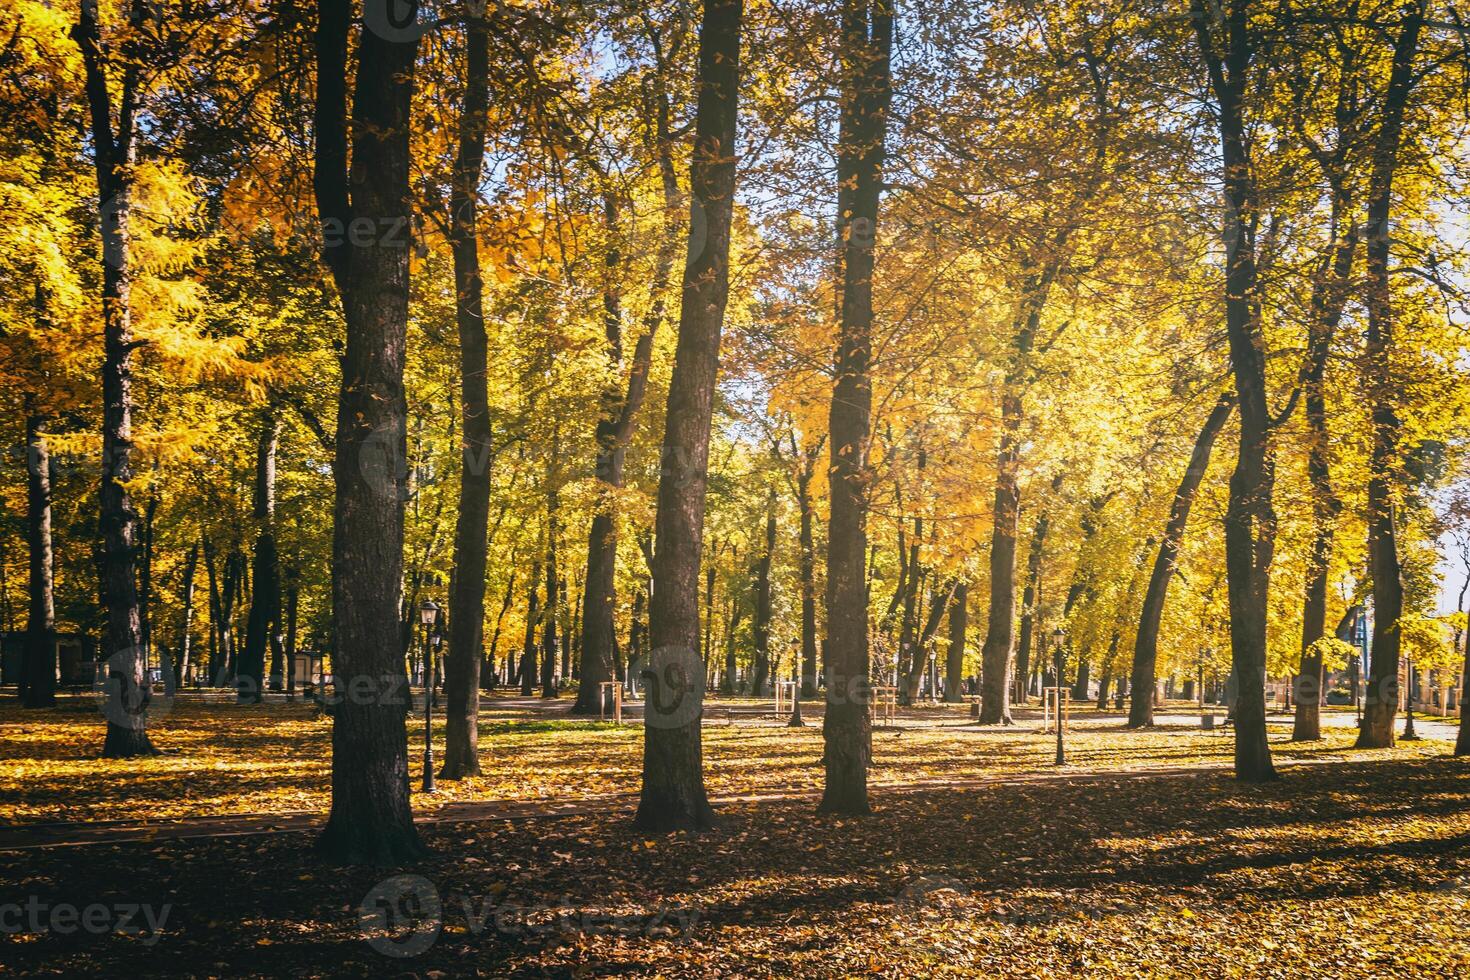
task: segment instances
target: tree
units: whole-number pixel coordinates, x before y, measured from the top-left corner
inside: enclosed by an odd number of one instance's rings
[[[1041,337],[1042,319],[1054,290],[1072,265],[1083,218],[1112,175],[1106,168],[1118,121],[1111,107],[1113,79],[1105,58],[1086,39],[1076,57],[1094,117],[1086,130],[1083,170],[1067,183],[1076,188],[1075,197],[1058,221],[1044,205],[1037,230],[1023,238],[1014,275],[1016,300],[1008,328],[1000,402],[1001,427],[997,446],[989,557],[990,587],[986,633],[981,652],[980,724],[1011,724],[1010,695],[1015,646],[1017,548],[1021,507],[1021,470],[1026,418],[1025,397],[1035,378],[1034,358],[1040,348],[1055,344],[1064,325],[1050,338]]]
[[[1334,538],[1342,506],[1333,486],[1331,462],[1331,434],[1327,423],[1326,370],[1333,339],[1346,299],[1358,235],[1356,222],[1346,217],[1351,211],[1351,198],[1342,173],[1330,164],[1341,162],[1344,144],[1340,142],[1331,162],[1325,162],[1332,184],[1332,215],[1329,221],[1329,251],[1325,251],[1310,303],[1311,318],[1308,352],[1302,375],[1305,415],[1309,431],[1308,473],[1312,488],[1314,536],[1303,605],[1301,666],[1294,692],[1296,706],[1292,741],[1310,741],[1320,738],[1320,712],[1324,674],[1322,655],[1313,645],[1325,637],[1329,579]],[[1352,53],[1344,51],[1344,72],[1352,70]]]
[[[816,697],[818,682],[818,650],[815,571],[816,555],[812,493],[812,484],[817,463],[823,451],[826,439],[825,433],[802,456],[802,462],[796,476],[796,495],[799,511],[799,563],[802,626],[801,641],[801,683],[799,697],[807,698]]]
[[[891,61],[894,13],[890,0],[844,0],[841,9],[840,62],[841,66],[840,123],[838,142],[838,239],[841,298],[836,367],[829,424],[830,457],[827,586],[827,697],[823,728],[825,784],[819,812],[840,815],[868,814],[867,770],[871,756],[869,677],[866,513],[869,489],[868,454],[870,436],[874,253],[882,191],[888,113],[892,96]]]
[[[315,46],[317,62],[314,187],[323,236],[323,255],[340,295],[346,330],[335,444],[332,585],[335,676],[343,693],[333,713],[332,809],[317,846],[328,857],[345,863],[398,864],[426,854],[413,822],[409,796],[404,692],[407,688],[398,625],[402,576],[406,443],[403,374],[409,291],[410,115],[419,34],[367,26],[388,24],[387,0],[370,0],[356,43],[357,67],[348,123],[348,49],[353,6],[345,0],[321,0]]]
[[[246,642],[241,658],[241,667],[235,678],[238,701],[243,704],[262,702],[265,688],[266,651],[268,646],[278,647],[277,635],[282,611],[281,583],[275,536],[277,455],[281,422],[274,405],[268,405],[261,415],[256,467],[253,514],[258,528],[252,568],[252,598],[247,620]]]
[[[561,579],[558,570],[558,551],[560,501],[558,483],[559,432],[553,432],[545,484],[547,521],[546,530],[546,554],[545,605],[542,615],[543,636],[540,678],[542,698],[556,698],[558,694],[556,678],[557,654],[559,646],[557,612]]]
[[[1051,522],[1049,504],[1041,510],[1034,527],[1028,550],[1027,575],[1021,602],[1021,619],[1017,645],[1016,668],[1017,681],[1015,695],[1018,702],[1024,704],[1028,699],[1028,694],[1033,642],[1037,633],[1041,578],[1046,544]],[[1065,475],[1059,472],[1050,483],[1051,496],[1055,497],[1060,493]]]
[[[157,754],[145,728],[151,693],[147,680],[136,576],[137,516],[127,484],[133,479],[133,338],[131,296],[130,233],[142,53],[131,38],[122,44],[121,66],[113,64],[103,42],[96,3],[82,3],[72,35],[82,52],[97,182],[102,253],[103,368],[102,470],[99,520],[102,540],[103,596],[107,619],[104,649],[107,655],[107,729],[102,754],[107,759]],[[149,18],[149,6],[134,0],[125,7],[129,30],[135,39]],[[117,102],[114,108],[112,72],[116,78]]]
[[[1384,96],[1382,116],[1373,148],[1366,217],[1367,380],[1371,408],[1372,444],[1367,492],[1369,569],[1372,581],[1375,619],[1362,727],[1356,745],[1361,748],[1390,748],[1394,741],[1393,723],[1398,705],[1400,621],[1404,614],[1404,595],[1395,511],[1395,472],[1399,465],[1401,422],[1395,404],[1395,376],[1390,362],[1394,345],[1394,313],[1390,284],[1391,220],[1404,117],[1414,83],[1414,64],[1425,17],[1425,0],[1410,0],[1404,6]]]
[[[45,431],[46,419],[32,411],[26,417],[27,513],[29,569],[29,605],[20,695],[26,708],[50,707],[55,705],[56,661],[50,463]]]
[[[703,211],[703,226],[691,221],[674,370],[669,391],[658,494],[649,617],[650,651],[643,675],[647,688],[642,789],[635,825],[646,830],[705,829],[713,820],[703,781],[701,728],[704,670],[699,654],[699,575],[712,408],[722,325],[729,292],[729,253],[736,175],[736,137],[743,0],[707,0],[700,26],[694,147],[690,176],[692,207]]]
[[[966,638],[968,622],[968,583],[958,582],[955,587],[951,600],[949,615],[949,633],[945,673],[944,700],[948,703],[964,703],[962,687]]]
[[[52,706],[56,676],[56,601],[57,539],[64,541],[67,528],[55,518],[56,495],[71,489],[53,475],[53,432],[65,438],[70,427],[92,417],[95,407],[95,294],[84,287],[82,251],[86,233],[77,219],[86,215],[73,204],[95,190],[96,172],[85,169],[83,89],[79,89],[80,53],[67,35],[71,15],[67,9],[27,1],[14,7],[15,42],[7,46],[0,78],[0,103],[4,104],[3,176],[0,180],[0,208],[7,216],[0,238],[8,287],[0,289],[0,363],[3,367],[5,417],[16,420],[24,479],[17,502],[24,515],[25,574],[5,581],[24,582],[27,613],[18,692],[25,707]],[[8,629],[14,629],[12,597],[7,591],[0,603]]]
[[[1460,562],[1464,568],[1464,574],[1456,605],[1456,623],[1453,636],[1453,646],[1463,650],[1460,672],[1462,686],[1458,702],[1461,706],[1460,719],[1454,752],[1456,756],[1470,755],[1470,712],[1465,706],[1470,695],[1470,619],[1467,615],[1466,600],[1470,593],[1470,493],[1462,492],[1452,496],[1449,509],[1450,518],[1457,523],[1455,538],[1458,546]]]
[[[772,613],[772,567],[777,531],[775,489],[768,491],[763,549],[757,562],[756,571],[756,594],[753,626],[754,654],[750,695],[757,698],[765,696],[765,689],[771,673],[770,644]]]
[[[479,254],[477,205],[486,141],[489,58],[488,25],[482,12],[467,12],[463,102],[451,190],[449,235],[454,265],[456,322],[460,341],[461,412],[464,441],[459,503],[454,540],[455,577],[449,605],[449,642],[445,665],[446,739],[441,778],[456,780],[479,774],[478,739],[480,649],[483,638],[493,433],[489,407],[487,373],[488,342],[484,319],[482,274]]]
[[[600,713],[601,684],[613,679],[618,528],[616,498],[624,485],[626,456],[648,388],[655,339],[665,317],[666,293],[673,269],[678,241],[673,229],[681,195],[675,170],[668,85],[671,66],[683,42],[677,35],[667,51],[658,33],[650,27],[648,32],[655,59],[653,75],[651,127],[665,214],[650,290],[651,300],[643,319],[644,331],[637,339],[622,391],[612,385],[604,392],[602,410],[596,425],[596,474],[601,498],[590,525],[582,608],[582,634],[578,697],[572,709],[574,714]],[[609,363],[621,371],[624,356],[622,295],[616,283],[624,273],[622,250],[616,245],[620,213],[617,194],[604,191],[604,218],[611,238],[605,262],[608,280],[604,288],[604,327]]]
[[[803,449],[795,423],[787,419],[788,426],[784,434],[768,429],[767,435],[774,458],[781,466],[784,478],[796,501],[798,510],[798,573],[801,609],[800,664],[798,698],[816,697],[818,682],[818,663],[815,520],[812,484],[826,444],[826,433],[820,434]],[[763,408],[755,415],[764,425],[766,413]]]
[[[1250,0],[1229,0],[1217,14],[1202,0],[1191,0],[1191,18],[1216,105],[1224,177],[1225,319],[1240,414],[1240,432],[1236,466],[1232,475],[1225,531],[1235,705],[1235,773],[1247,782],[1276,779],[1266,735],[1264,690],[1270,574],[1276,535],[1276,517],[1272,502],[1276,466],[1271,445],[1272,420],[1267,403],[1264,344],[1262,336],[1256,246],[1259,211],[1248,143],[1244,101],[1252,67],[1254,41],[1250,19]]]
[[[1295,714],[1293,742],[1319,739],[1324,666],[1318,641],[1327,639],[1326,626],[1335,541],[1342,518],[1343,502],[1334,481],[1335,452],[1329,418],[1328,365],[1353,280],[1354,259],[1361,230],[1355,207],[1360,195],[1363,121],[1368,103],[1362,98],[1368,66],[1358,29],[1335,32],[1323,40],[1309,34],[1300,56],[1320,64],[1328,77],[1335,73],[1335,86],[1320,86],[1305,81],[1306,73],[1287,75],[1290,99],[1285,100],[1293,129],[1320,172],[1329,206],[1323,244],[1313,264],[1310,301],[1307,310],[1307,351],[1298,377],[1307,428],[1307,474],[1311,489],[1313,538],[1307,565],[1302,611],[1301,662],[1294,686]]]
[[[181,606],[177,653],[172,656],[171,663],[166,661],[167,670],[165,674],[166,694],[172,697],[183,684],[192,663],[192,633],[195,581],[200,545],[194,540],[189,548],[182,575],[182,585],[180,590]],[[294,633],[290,652],[294,654]],[[294,628],[294,617],[291,622]]]
[[[539,593],[542,563],[542,556],[538,554],[527,582],[527,606],[523,644],[516,674],[519,684],[519,692],[522,697],[534,696],[537,677],[536,660],[536,629],[542,618]]]
[[[952,579],[940,587],[930,589],[927,616],[915,639],[913,656],[908,669],[908,674],[902,681],[910,703],[917,697],[933,651],[933,641],[945,612],[949,609],[951,600],[957,586],[956,580]]]
[[[1131,699],[1128,728],[1152,726],[1159,627],[1168,586],[1175,572],[1180,541],[1183,536],[1197,489],[1204,476],[1215,440],[1232,413],[1235,402],[1235,392],[1226,392],[1219,396],[1196,440],[1188,466],[1172,501],[1169,520],[1164,532],[1145,595],[1136,638],[1130,680]]]

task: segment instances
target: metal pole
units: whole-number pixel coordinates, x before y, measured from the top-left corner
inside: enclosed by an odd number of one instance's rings
[[[1361,728],[1361,706],[1359,700],[1359,673],[1361,661],[1360,656],[1355,654],[1350,665],[1350,675],[1352,691],[1352,699],[1355,716],[1355,726]]]
[[[1058,641],[1055,654],[1055,669],[1057,682],[1055,691],[1056,703],[1056,752],[1055,765],[1060,766],[1065,765],[1064,730],[1064,719],[1061,701],[1064,683],[1065,652],[1063,643]]]
[[[426,625],[424,629],[424,742],[422,791],[426,793],[436,792],[432,739],[432,709],[433,697],[432,648],[430,640],[431,627]]]
[[[788,726],[793,728],[806,727],[802,714],[801,701],[801,672],[802,668],[799,649],[795,640],[791,647],[793,655],[793,670],[794,686],[792,690],[793,696],[793,707]]]
[[[1404,732],[1400,739],[1410,741],[1418,741],[1419,737],[1416,732],[1414,722],[1414,704],[1416,680],[1412,657],[1406,658],[1406,686],[1407,690],[1406,699],[1406,722]]]

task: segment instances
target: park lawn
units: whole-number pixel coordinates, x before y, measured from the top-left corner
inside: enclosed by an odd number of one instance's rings
[[[0,702],[0,823],[11,825],[64,821],[147,821],[222,814],[325,812],[330,804],[330,718],[314,717],[309,705],[279,701],[253,706],[180,698],[153,725],[154,742],[166,753],[149,759],[100,760],[101,716],[92,697],[66,698],[56,710],[24,711],[9,697]],[[442,781],[432,796],[415,792],[414,807],[423,813],[451,804],[493,800],[561,802],[637,793],[641,769],[641,728],[565,717],[570,698],[545,706],[498,694],[487,698],[481,725],[482,776],[458,782]],[[925,706],[905,711],[897,724],[875,729],[873,784],[880,787],[1053,771],[1054,737],[1040,733],[1035,710],[1019,709],[1015,727],[980,729],[966,724],[969,706]],[[707,723],[704,738],[708,790],[715,797],[819,792],[822,786],[820,711],[810,708],[808,728],[796,730],[748,716],[762,707],[753,701],[721,701],[737,707],[737,724]],[[1228,728],[1209,732],[1181,726],[1134,733],[1121,728],[1121,716],[1078,709],[1068,734],[1069,764],[1077,771],[1231,764],[1233,737]],[[1323,742],[1292,745],[1285,725],[1271,729],[1279,759],[1408,758],[1445,754],[1450,746],[1435,739],[1401,744],[1389,753],[1351,750],[1352,730],[1328,727]],[[416,790],[421,767],[421,722],[410,726],[410,768]],[[436,715],[436,745],[442,761],[443,717]]]
[[[865,819],[817,818],[808,800],[727,803],[713,832],[653,839],[635,833],[621,813],[430,826],[424,832],[436,855],[407,870],[337,869],[317,864],[305,833],[0,853],[6,901],[33,900],[37,907],[143,904],[168,915],[157,935],[25,933],[0,938],[0,973],[116,976],[140,973],[404,976],[1042,976],[1291,977],[1465,976],[1470,956],[1470,763],[1439,759],[1353,760],[1287,769],[1278,783],[1249,787],[1221,774],[928,790],[879,800],[878,812]],[[437,901],[439,912],[426,920],[406,910],[385,930],[369,897],[411,892]],[[425,948],[410,958],[396,944],[419,936]]]

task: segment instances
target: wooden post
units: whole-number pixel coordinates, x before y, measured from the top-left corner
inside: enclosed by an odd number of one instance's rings
[[[615,681],[604,681],[599,683],[598,701],[599,707],[599,721],[606,720],[606,714],[607,694],[611,692],[613,704],[614,723],[621,725],[622,720],[623,695],[621,682]]]
[[[874,722],[881,715],[889,725],[896,720],[897,686],[875,686],[870,689],[872,694],[872,700],[870,708]]]
[[[1065,727],[1070,725],[1070,705],[1071,697],[1069,688],[1052,686],[1043,688],[1043,733],[1052,731],[1056,719]]]

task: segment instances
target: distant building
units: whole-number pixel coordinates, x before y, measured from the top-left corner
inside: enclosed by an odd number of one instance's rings
[[[57,632],[54,636],[59,687],[79,686],[90,687],[94,684],[97,655],[97,643],[93,638],[83,633]],[[0,632],[0,685],[17,686],[21,678],[23,657],[27,634],[23,631]]]

